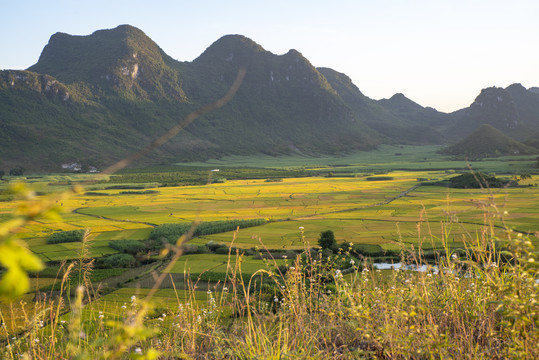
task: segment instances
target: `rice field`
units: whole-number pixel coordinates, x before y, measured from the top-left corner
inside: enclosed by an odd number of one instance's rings
[[[234,247],[249,248],[263,245],[273,249],[300,249],[304,247],[298,228],[304,227],[305,239],[314,246],[321,231],[333,230],[338,242],[346,242],[381,245],[384,249],[395,249],[404,244],[416,244],[421,241],[427,249],[440,243],[440,222],[459,221],[458,226],[453,226],[451,240],[455,241],[484,224],[484,203],[495,202],[497,210],[509,226],[517,231],[533,234],[539,230],[537,201],[539,197],[537,187],[483,190],[479,189],[451,189],[434,186],[421,186],[401,197],[397,198],[403,192],[419,184],[418,179],[443,179],[454,175],[443,171],[402,171],[386,174],[387,180],[369,182],[366,177],[313,177],[284,179],[280,182],[266,182],[262,179],[252,180],[238,180],[208,185],[150,188],[155,193],[147,194],[121,195],[119,189],[99,190],[103,195],[78,194],[59,202],[64,210],[62,221],[34,221],[19,234],[33,251],[46,261],[72,259],[78,256],[80,243],[46,244],[45,238],[54,232],[87,228],[91,230],[91,256],[98,257],[116,252],[107,245],[110,241],[126,239],[145,240],[154,226],[170,223],[262,218],[270,221],[266,225],[242,230],[236,236]],[[234,235],[230,232],[200,237],[191,241],[196,244],[204,244],[210,241],[231,244]],[[0,216],[8,217],[17,202],[0,202]],[[536,177],[526,181],[531,184],[538,182]],[[425,239],[430,229],[432,235]]]

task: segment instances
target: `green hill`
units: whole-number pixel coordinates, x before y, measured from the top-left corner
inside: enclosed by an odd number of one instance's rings
[[[475,123],[488,123],[511,135],[526,134],[538,124],[539,102],[535,93],[516,86],[504,90],[503,101],[490,93],[499,90],[485,89],[471,107],[452,114],[446,114],[419,105],[400,94],[377,102],[364,95],[348,76],[328,68],[315,68],[299,51],[293,50],[277,56],[243,35],[227,35],[217,40],[192,62],[181,62],[172,58],[138,28],[122,24],[115,29],[99,30],[87,36],[75,36],[63,33],[52,34],[37,63],[26,70],[0,70],[0,170],[20,165],[27,169],[53,171],[61,169],[62,164],[75,162],[101,168],[140,148],[172,127],[188,113],[223,96],[234,80],[240,67],[247,68],[246,76],[236,95],[225,107],[198,118],[167,143],[147,156],[141,163],[162,164],[256,153],[275,155],[294,153],[305,155],[339,154],[372,149],[381,144],[438,144],[466,135]],[[501,107],[480,105],[500,101]]]
[[[233,81],[241,65],[247,68],[245,80],[234,98],[226,107],[198,119],[173,139],[142,161],[166,163],[205,159],[224,155],[262,153],[275,155],[296,152],[310,155],[347,152],[356,149],[371,149],[379,143],[379,136],[355,119],[354,115],[323,76],[299,52],[292,50],[281,56],[270,53],[249,39],[239,35],[229,35],[218,40],[192,62],[180,62],[171,58],[140,30],[125,24],[114,29],[97,31],[87,36],[73,36],[59,33],[52,36],[38,62],[27,71],[0,71],[0,104],[1,126],[0,169],[19,164],[28,169],[58,170],[63,162],[75,161],[99,167],[121,158],[160,135],[191,111],[223,96]]]
[[[445,154],[473,158],[491,157],[495,156],[510,155],[533,154],[538,151],[515,140],[514,140],[488,124],[483,124],[474,132],[459,142],[440,151]]]

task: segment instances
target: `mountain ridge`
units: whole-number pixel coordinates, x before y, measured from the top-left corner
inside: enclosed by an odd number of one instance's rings
[[[0,146],[0,167],[18,164],[30,169],[57,169],[61,162],[73,160],[99,167],[116,160],[160,135],[192,110],[220,98],[227,90],[241,67],[247,67],[247,74],[235,97],[224,108],[199,118],[144,161],[179,162],[231,155],[259,153],[275,155],[294,153],[313,156],[372,149],[381,144],[445,144],[472,132],[477,122],[496,123],[480,112],[470,121],[470,107],[448,114],[419,105],[401,94],[377,101],[365,96],[347,75],[329,68],[316,68],[299,51],[292,49],[281,55],[275,55],[244,35],[225,35],[214,42],[192,62],[177,61],[168,55],[141,30],[129,25],[121,25],[113,29],[98,30],[89,35],[77,36],[61,33],[52,34],[37,63],[26,70],[6,70],[0,72],[0,127],[4,130],[0,137],[3,144],[14,144],[10,137],[17,138],[17,146]],[[534,114],[539,114],[539,94],[513,85],[504,90],[513,109],[508,112],[522,123],[522,130],[510,134],[515,136],[539,126]]]

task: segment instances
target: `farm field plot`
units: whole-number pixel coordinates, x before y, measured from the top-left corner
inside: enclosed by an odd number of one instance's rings
[[[275,249],[302,249],[305,245],[298,230],[301,225],[305,228],[305,240],[315,246],[319,233],[329,229],[334,231],[338,242],[377,244],[386,249],[397,249],[400,242],[410,245],[423,240],[425,248],[440,244],[440,221],[459,220],[460,224],[452,228],[451,238],[458,242],[466,233],[476,231],[483,222],[483,209],[480,204],[488,201],[496,204],[497,208],[509,225],[516,230],[532,234],[539,231],[538,220],[539,209],[537,205],[538,191],[536,187],[485,190],[475,189],[452,189],[436,186],[421,186],[401,197],[397,196],[419,184],[418,179],[442,179],[455,175],[442,171],[400,171],[384,175],[342,178],[332,177],[287,178],[279,182],[266,182],[262,180],[237,180],[217,184],[153,188],[150,194],[119,195],[120,189],[99,190],[103,195],[78,194],[60,202],[67,212],[63,216],[63,222],[43,221],[31,223],[20,235],[44,261],[76,258],[80,246],[76,244],[46,244],[45,239],[52,231],[90,228],[92,243],[90,254],[97,257],[115,253],[108,245],[109,241],[128,239],[133,240],[146,240],[153,227],[161,224],[186,222],[260,218],[270,220],[268,224],[254,228],[242,229],[237,235],[234,245],[241,248],[249,248],[262,245]],[[191,241],[196,244],[204,244],[209,241],[230,244],[233,238],[233,232],[202,236]],[[428,226],[422,225],[422,238],[418,236],[417,223],[428,219],[434,237],[425,238]],[[15,202],[0,202],[0,214],[8,214],[15,207]],[[531,178],[529,184],[538,180]]]
[[[403,172],[392,174],[394,180],[368,181],[364,178],[301,178],[285,179],[281,182],[266,182],[262,180],[242,180],[232,181],[222,184],[157,188],[153,194],[119,195],[120,190],[103,190],[107,195],[100,196],[81,194],[62,200],[60,204],[66,209],[62,222],[47,220],[32,223],[19,235],[45,260],[58,260],[76,257],[76,246],[59,244],[51,245],[45,244],[44,239],[53,232],[89,228],[94,242],[91,252],[95,257],[113,253],[104,240],[129,239],[144,239],[153,226],[166,223],[189,222],[199,219],[205,221],[262,218],[277,221],[300,216],[307,216],[344,210],[376,204],[396,196],[417,183],[417,173]],[[17,203],[0,203],[2,212],[8,214]],[[142,236],[134,235],[137,231],[141,231]]]
[[[169,272],[180,274],[186,273],[187,274],[198,275],[206,271],[221,273],[231,272],[235,269],[241,269],[242,275],[250,276],[260,269],[264,269],[270,271],[276,270],[276,266],[284,265],[285,261],[280,259],[278,260],[268,260],[256,259],[251,256],[244,256],[238,257],[234,254],[229,255],[209,254],[193,254],[183,256],[177,261]]]

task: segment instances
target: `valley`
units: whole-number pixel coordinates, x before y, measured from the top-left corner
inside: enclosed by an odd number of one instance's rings
[[[0,358],[154,359],[409,358],[486,358],[537,358],[539,335],[538,289],[539,201],[539,92],[520,84],[482,89],[470,106],[448,114],[420,105],[400,93],[378,101],[365,96],[348,76],[330,68],[316,67],[296,49],[277,56],[243,35],[224,35],[191,62],[173,59],[142,31],[129,24],[83,36],[54,33],[35,64],[25,70],[0,70]]]
[[[355,260],[366,265],[375,259],[399,263],[402,257],[420,250],[423,254],[450,251],[464,251],[479,229],[490,227],[496,237],[503,239],[506,227],[528,235],[535,247],[539,245],[536,201],[539,195],[537,174],[521,181],[518,187],[495,189],[454,189],[435,184],[459,174],[450,168],[455,162],[424,148],[396,147],[403,153],[397,157],[405,160],[398,165],[412,170],[387,171],[393,166],[394,148],[368,153],[371,163],[362,165],[361,153],[344,157],[324,158],[282,158],[280,168],[270,168],[279,159],[245,157],[182,165],[180,172],[173,166],[160,169],[161,173],[132,169],[85,186],[84,190],[61,201],[61,220],[31,220],[18,235],[37,256],[52,268],[33,280],[31,292],[44,292],[55,287],[69,263],[80,261],[83,252],[85,261],[107,257],[122,252],[114,249],[113,242],[131,241],[147,244],[155,228],[165,224],[183,224],[260,219],[260,225],[243,229],[198,236],[188,242],[184,251],[190,255],[182,255],[170,270],[163,270],[167,261],[150,247],[139,251],[137,262],[129,266],[142,269],[140,273],[124,268],[94,269],[92,285],[100,294],[91,308],[107,304],[108,312],[114,311],[131,296],[140,296],[151,290],[155,280],[147,270],[172,274],[159,287],[155,296],[162,296],[172,289],[187,292],[183,296],[189,296],[189,282],[200,283],[194,297],[205,301],[204,291],[228,279],[227,272],[236,267],[236,254],[244,254],[241,275],[247,279],[261,269],[272,271],[292,262],[298,253],[312,247],[316,248],[319,235],[328,229],[334,233],[337,244],[347,244],[356,250]],[[85,181],[97,175],[58,174],[27,177],[28,183],[45,197],[75,183]],[[48,244],[47,239],[52,233],[87,229],[91,232],[83,246],[80,242]],[[211,180],[200,185],[159,186],[165,170],[177,177],[185,176],[193,181],[193,175],[201,173]],[[513,158],[514,163],[499,160],[475,162],[485,167],[481,170],[527,168],[530,160],[523,158]],[[4,199],[0,204],[0,217],[8,220],[21,201]],[[227,161],[236,174],[243,174],[249,178],[230,180],[218,177],[227,172]],[[11,319],[7,307],[2,307],[2,315],[16,332],[21,320]],[[425,170],[425,156],[436,159],[439,169]],[[164,308],[177,306],[177,299],[159,300]],[[139,179],[137,183],[118,183],[122,180]],[[257,163],[258,168],[237,167]],[[388,159],[386,163],[376,163],[376,159]],[[263,253],[274,254],[265,261]],[[378,174],[361,172],[378,170]],[[147,260],[139,260],[147,252]],[[492,219],[484,219],[487,212]],[[215,254],[217,248],[226,249]],[[281,177],[263,177],[268,174]]]

